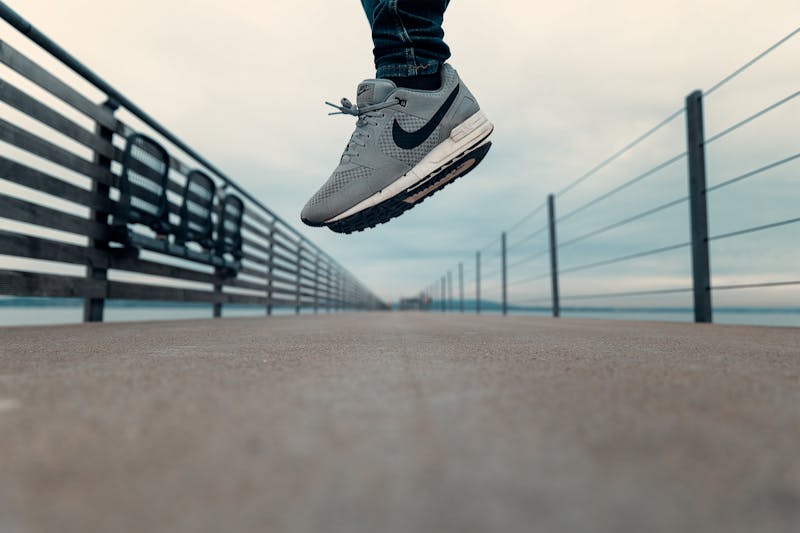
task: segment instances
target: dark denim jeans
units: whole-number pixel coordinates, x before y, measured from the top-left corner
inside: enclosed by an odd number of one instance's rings
[[[400,77],[421,74],[431,74],[437,72],[440,65],[450,57],[450,50],[443,40],[444,34],[442,28],[443,16],[450,0],[361,0],[372,29],[375,63],[378,77]]]

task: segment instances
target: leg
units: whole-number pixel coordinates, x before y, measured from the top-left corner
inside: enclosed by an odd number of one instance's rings
[[[450,50],[443,40],[444,34],[442,28],[443,16],[450,0],[361,0],[372,29],[375,62],[378,78],[403,77],[436,74],[440,67],[450,56]]]
[[[301,213],[301,220],[311,226],[326,226],[337,233],[353,233],[384,223],[417,205],[450,183],[473,170],[483,159],[491,146],[488,138],[494,128],[452,65],[446,62],[450,54],[440,25],[449,0],[361,0],[372,28],[377,79],[367,79],[358,85],[356,105],[346,98],[338,105],[328,103],[342,114],[357,117],[355,129],[332,175],[306,204]]]

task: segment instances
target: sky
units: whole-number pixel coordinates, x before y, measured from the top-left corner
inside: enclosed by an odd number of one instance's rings
[[[358,82],[373,75],[370,32],[359,2],[349,1],[139,0],[135,2],[12,0],[9,5],[124,93],[333,256],[386,301],[422,290],[464,260],[467,280],[473,280],[475,250],[484,249],[485,298],[498,298],[497,239],[543,201],[683,105],[684,97],[693,90],[707,88],[800,25],[800,4],[795,0],[771,0],[766,4],[743,0],[666,0],[661,2],[568,0],[557,2],[455,0],[447,12],[444,26],[454,65],[496,127],[492,152],[476,171],[391,223],[349,237],[301,225],[299,210],[333,170],[354,126],[352,118],[329,117],[323,102],[354,96]],[[800,37],[795,38],[706,99],[706,132],[712,134],[800,89]],[[709,196],[710,230],[717,234],[799,216],[798,161]],[[800,97],[708,147],[709,185],[798,152]],[[712,269],[715,285],[799,279],[798,224],[712,243]],[[689,287],[690,263],[688,248],[563,276],[564,295]],[[560,258],[563,269],[688,240],[688,210],[685,204],[564,249]],[[559,225],[559,237],[567,240],[686,194],[685,158]],[[558,213],[566,213],[684,150],[684,118],[680,116],[644,143],[556,200]],[[547,279],[525,281],[547,272],[546,257],[520,262],[546,248],[545,233],[524,240],[545,224],[544,211],[509,232],[512,302],[535,301],[548,295]],[[714,301],[724,305],[798,305],[800,290],[721,291]],[[689,305],[689,294],[626,300],[629,305]],[[7,26],[1,25],[2,38],[29,54],[37,50]]]

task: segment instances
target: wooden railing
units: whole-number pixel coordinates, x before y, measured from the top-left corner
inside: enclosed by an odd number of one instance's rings
[[[83,90],[54,74],[1,39],[0,44],[0,129],[0,256],[25,259],[13,261],[0,259],[0,294],[39,297],[83,297],[85,321],[101,321],[106,299],[212,303],[215,316],[221,316],[222,304],[246,304],[263,306],[268,314],[276,307],[289,307],[297,313],[305,310],[382,309],[387,306],[338,263],[193,150],[0,2],[2,17],[89,83]],[[195,170],[213,178],[217,191],[209,221],[216,229],[213,239],[220,239],[220,209],[225,197],[234,196],[244,202],[243,219],[235,230],[241,239],[241,253],[236,257],[210,243],[183,243],[168,231],[157,232],[143,224],[126,223],[121,213],[120,192],[126,144],[133,134],[145,134],[167,149],[169,170],[166,192],[170,226],[177,229],[181,217],[196,217],[189,208],[182,211],[187,176]],[[119,237],[120,219],[133,240]],[[85,269],[85,275],[75,271],[75,266]]]

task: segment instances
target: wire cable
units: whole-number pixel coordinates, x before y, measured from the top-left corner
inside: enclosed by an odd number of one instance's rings
[[[706,187],[705,193],[711,192],[752,177],[800,158],[800,152],[796,153],[796,154],[745,173],[710,187]]]
[[[641,291],[613,292],[609,293],[600,293],[577,295],[569,295],[560,297],[563,300],[576,300],[597,299],[608,298],[627,297],[646,296],[684,293],[693,291],[693,288],[679,288],[675,289],[664,289]]]
[[[483,247],[478,250],[478,251],[482,253],[486,251],[492,247],[497,243],[501,241],[502,237],[501,236],[496,238]]]
[[[507,283],[507,286],[512,286],[525,284],[534,282],[543,279],[547,278],[551,276],[550,272],[543,274],[539,275],[512,281]]]
[[[690,199],[686,196],[681,198],[674,200],[637,214],[617,222],[568,240],[558,245],[559,249],[572,245],[602,233],[641,219],[687,201]]]
[[[736,70],[712,86],[711,88],[704,92],[704,96],[708,96],[715,92],[735,78],[748,69],[753,65],[771,53],[800,32],[800,26],[765,50]]]
[[[737,123],[708,138],[704,141],[704,145],[708,145],[762,116],[769,112],[782,106],[800,95],[800,91],[797,91],[792,94],[765,108]]]
[[[796,281],[769,282],[759,283],[742,284],[728,285],[712,286],[711,290],[731,290],[742,289],[759,288],[776,287],[785,286],[800,285],[800,280]]]
[[[508,265],[507,264],[507,268],[510,269],[525,263],[530,262],[542,256],[547,255],[550,251],[549,247],[546,249],[526,257]]]
[[[481,274],[481,278],[484,279],[485,278],[489,278],[500,273],[502,269],[501,267],[497,268],[482,270]]]
[[[793,224],[800,222],[800,218],[796,218],[792,219],[788,219],[781,221],[764,225],[758,226],[723,234],[713,236],[708,238],[709,243],[711,241],[723,239],[747,234],[783,226]]]
[[[668,246],[637,253],[601,261],[564,269],[559,271],[559,275],[563,274],[585,270],[597,267],[621,262],[666,252],[690,246],[691,242],[677,244]]]
[[[512,250],[530,240],[541,234],[549,229],[549,224],[530,234],[521,240],[509,246],[507,250]]]
[[[685,107],[683,107],[674,112],[655,126],[635,139],[624,147],[584,174],[556,193],[556,197],[560,197],[581,183],[601,170],[642,142],[670,123],[685,111]]]
[[[552,301],[552,296],[548,296],[544,297],[539,297],[530,299],[520,300],[515,300],[513,305],[528,305],[537,303],[542,302],[548,302]],[[543,309],[550,309],[550,307],[547,307]]]
[[[557,219],[557,222],[562,222],[608,198],[654,174],[682,159],[687,155],[687,152],[683,152],[657,165],[644,173],[638,175],[609,191],[571,211]]]
[[[561,295],[559,300],[578,300],[629,297],[674,294],[692,292],[694,288],[678,288],[674,289],[662,289],[642,291],[613,292],[607,293],[597,293],[578,295]],[[546,302],[552,300],[551,296],[534,299],[525,300],[518,303],[531,303]]]
[[[547,207],[547,202],[544,202],[526,215],[509,229],[505,232],[510,233],[516,229],[529,219],[537,214]]]

